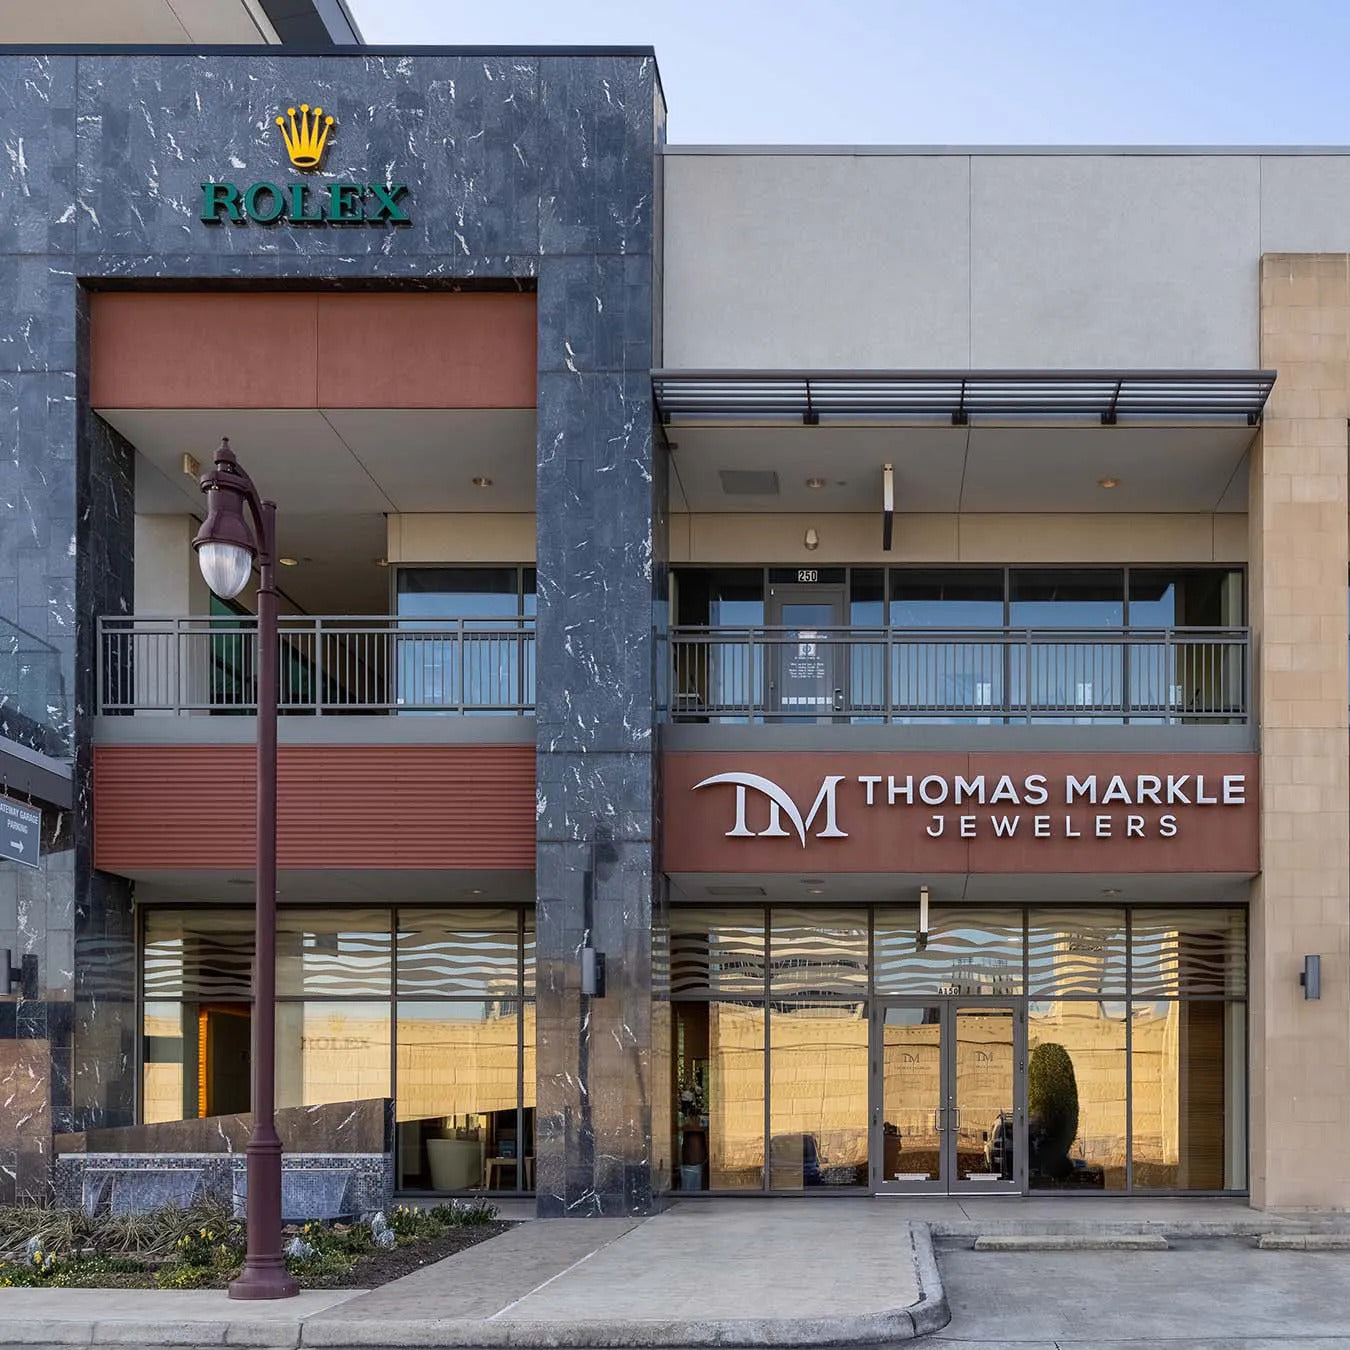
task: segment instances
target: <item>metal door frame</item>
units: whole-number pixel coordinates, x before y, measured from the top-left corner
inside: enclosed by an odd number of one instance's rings
[[[771,631],[772,654],[765,664],[765,677],[768,682],[767,710],[771,715],[803,722],[832,722],[847,719],[850,694],[849,644],[839,633],[833,633],[828,640],[830,668],[835,680],[833,709],[819,709],[814,717],[801,717],[784,713],[778,701],[781,696],[781,667],[785,657],[784,634],[772,631],[788,627],[781,618],[784,604],[829,603],[835,608],[835,620],[825,627],[837,629],[846,627],[848,622],[848,582],[807,583],[769,583],[766,600],[766,621]]]
[[[878,997],[872,1003],[870,1018],[869,1147],[869,1175],[872,1192],[879,1194],[936,1195],[963,1194],[1026,1194],[1027,1182],[1026,1090],[1027,1039],[1027,1010],[1025,997],[929,995]],[[883,1177],[884,1149],[882,1126],[884,1115],[884,1020],[887,1009],[895,1007],[939,1008],[939,1089],[941,1180],[890,1182]],[[958,1173],[957,1139],[954,1122],[959,1120],[956,1098],[956,1022],[959,1011],[1009,1011],[1013,1022],[1013,1176],[1007,1181],[962,1180]]]
[[[942,1025],[943,1072],[943,1091],[947,1122],[943,1141],[948,1167],[948,1194],[1023,1194],[1026,1190],[1026,1109],[1027,1015],[1025,997],[957,996],[945,998]],[[957,1050],[956,1024],[958,1016],[964,1010],[990,1013],[1006,1011],[1011,1015],[1013,1028],[1013,1099],[1012,1106],[1013,1156],[1012,1177],[1008,1180],[964,1180],[959,1176],[957,1138],[960,1108],[957,1102],[956,1054]]]

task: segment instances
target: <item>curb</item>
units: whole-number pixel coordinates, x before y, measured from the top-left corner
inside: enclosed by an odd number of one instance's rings
[[[1115,1250],[1124,1251],[1164,1251],[1170,1249],[1167,1239],[1160,1234],[1061,1234],[1054,1235],[983,1235],[975,1239],[973,1250],[984,1252],[1042,1252]]]
[[[679,1320],[599,1320],[582,1322],[470,1319],[343,1320],[339,1304],[326,1315],[301,1319],[210,1321],[170,1320],[156,1321],[116,1320],[63,1322],[7,1319],[0,1328],[0,1346],[44,1350],[48,1347],[179,1347],[244,1346],[265,1350],[301,1350],[305,1347],[325,1347],[329,1350],[399,1350],[403,1347],[442,1347],[446,1350],[494,1350],[498,1348],[559,1350],[670,1350],[674,1347],[830,1347],[875,1345],[905,1341],[942,1329],[951,1320],[948,1302],[939,1274],[928,1224],[910,1223],[910,1251],[920,1298],[911,1306],[848,1317]]]
[[[1330,1251],[1350,1251],[1350,1233],[1268,1233],[1260,1235],[1257,1245],[1260,1250]]]

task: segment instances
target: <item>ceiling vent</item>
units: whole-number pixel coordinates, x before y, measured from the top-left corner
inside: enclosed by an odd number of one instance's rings
[[[721,469],[719,475],[724,493],[730,495],[775,496],[779,494],[779,481],[776,471],[760,470]]]
[[[763,887],[752,885],[730,885],[711,885],[706,888],[707,894],[711,896],[732,897],[761,897],[767,894]]]

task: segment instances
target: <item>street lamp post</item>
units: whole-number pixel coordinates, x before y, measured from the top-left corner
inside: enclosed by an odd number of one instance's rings
[[[254,993],[252,1051],[252,1128],[246,1149],[246,1256],[242,1274],[228,1286],[230,1298],[255,1300],[291,1297],[299,1288],[287,1270],[282,1249],[282,1147],[275,1125],[275,1019],[278,639],[274,575],[276,503],[263,500],[223,438],[213,468],[200,479],[208,504],[207,517],[192,542],[205,580],[213,593],[227,600],[242,592],[256,559],[260,574],[257,602],[258,679],[257,698],[257,793]]]

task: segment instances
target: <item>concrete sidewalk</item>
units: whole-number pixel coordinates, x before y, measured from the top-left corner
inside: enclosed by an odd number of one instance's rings
[[[534,1221],[374,1291],[314,1292],[275,1304],[238,1304],[219,1291],[0,1290],[0,1346],[180,1346],[243,1345],[272,1347],[535,1346],[568,1347],[834,1346],[907,1340],[945,1326],[948,1315],[927,1229],[892,1207],[865,1202],[785,1200],[769,1204],[685,1204],[646,1220]]]

